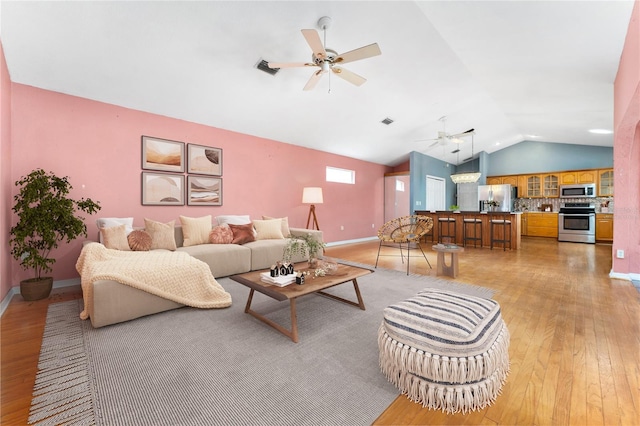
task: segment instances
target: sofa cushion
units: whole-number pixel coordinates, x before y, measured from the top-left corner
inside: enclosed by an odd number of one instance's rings
[[[256,240],[273,239],[282,239],[285,237],[282,233],[282,219],[274,219],[270,220],[254,220],[253,225],[257,233]]]
[[[233,233],[231,229],[228,224],[219,225],[214,227],[210,232],[209,237],[209,242],[212,244],[231,244],[233,240]]]
[[[164,249],[174,251],[176,250],[176,242],[174,234],[174,220],[167,223],[161,223],[145,218],[145,231],[151,236],[152,240],[151,249]]]
[[[218,278],[247,272],[251,270],[251,262],[252,254],[250,249],[242,245],[230,244],[203,244],[201,245],[178,248],[178,251],[183,251],[200,260],[208,264],[214,277]]]
[[[187,217],[181,215],[180,218],[183,230],[183,246],[189,246],[208,243],[209,241],[209,234],[212,228],[211,219],[213,218],[209,215],[198,218]]]
[[[233,239],[232,244],[244,244],[248,242],[255,241],[253,225],[250,223],[245,225],[240,225],[228,224],[228,225],[233,233]]]
[[[120,225],[100,228],[100,233],[102,241],[105,247],[109,249],[128,251],[130,250],[129,245],[127,240],[127,236],[124,223]]]
[[[128,243],[131,250],[136,251],[149,251],[151,247],[152,241],[150,234],[143,230],[133,230],[127,237]]]

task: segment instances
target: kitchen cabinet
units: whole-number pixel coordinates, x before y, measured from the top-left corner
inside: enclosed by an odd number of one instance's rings
[[[527,212],[523,214],[527,223],[526,227],[527,235],[531,236],[547,237],[558,238],[558,214],[551,212]]]
[[[548,174],[541,176],[541,180],[543,184],[543,188],[542,189],[544,197],[549,197],[551,198],[559,196],[559,174]]]
[[[583,171],[579,171],[561,172],[559,175],[559,183],[562,185],[570,184],[591,183],[596,183],[596,172],[592,170],[585,170]]]
[[[596,226],[595,230],[596,234],[596,241],[601,242],[613,242],[613,214],[607,213],[596,213]]]
[[[598,196],[613,196],[614,182],[614,178],[613,169],[604,169],[598,171],[598,175],[597,188]]]
[[[526,197],[542,197],[542,192],[541,179],[539,175],[531,175],[526,177],[527,186],[526,187]]]
[[[521,235],[523,236],[527,236],[528,234],[528,217],[529,217],[527,212],[526,212],[521,215]]]
[[[526,185],[526,181],[522,179],[525,177],[522,175],[509,175],[507,176],[494,176],[486,178],[486,184],[489,185],[508,184],[512,186],[517,188],[517,197],[524,197]]]

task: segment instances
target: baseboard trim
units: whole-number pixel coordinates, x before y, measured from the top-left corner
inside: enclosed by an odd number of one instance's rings
[[[13,297],[20,294],[20,285],[11,288],[7,293],[0,303],[0,316],[1,318],[6,309],[9,305]],[[74,286],[78,286],[82,283],[79,277],[70,279],[54,281],[53,284],[52,289],[68,287]]]
[[[640,273],[629,273],[627,274],[614,272],[612,269],[609,274],[609,277],[614,279],[618,279],[630,281],[640,281]]]
[[[360,239],[345,240],[328,243],[325,245],[328,247],[336,246],[355,243],[365,242],[369,241],[378,240],[378,236],[371,236],[373,237],[358,238]]]

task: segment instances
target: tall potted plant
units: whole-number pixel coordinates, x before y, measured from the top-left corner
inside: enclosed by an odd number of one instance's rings
[[[67,243],[82,235],[87,235],[85,223],[75,214],[77,210],[91,214],[101,209],[100,204],[89,199],[74,200],[68,196],[72,187],[67,177],[60,178],[51,172],[47,173],[41,169],[37,169],[14,183],[21,188],[14,198],[15,204],[12,209],[18,218],[17,224],[10,229],[11,254],[25,270],[33,270],[34,277],[21,281],[20,286],[21,294],[25,300],[38,300],[48,297],[52,289],[53,277],[42,277],[43,273],[51,271],[56,259],[50,257],[51,250],[57,248],[59,243],[66,239]]]

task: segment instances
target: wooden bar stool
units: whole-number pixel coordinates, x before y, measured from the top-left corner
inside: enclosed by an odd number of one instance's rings
[[[455,217],[447,216],[449,217],[438,217],[438,241],[439,243],[443,241],[443,238],[451,238],[454,245],[456,241],[456,221]],[[446,232],[444,231],[446,226]]]
[[[491,228],[490,232],[491,236],[491,249],[493,249],[494,243],[502,243],[503,247],[503,251],[506,251],[506,244],[509,243],[509,247],[511,250],[511,221],[506,219],[491,219]],[[503,235],[501,239],[497,238],[496,233],[493,228],[500,227],[501,226],[503,231]]]
[[[467,247],[466,246],[466,241],[473,241],[474,245],[474,248],[477,247],[477,242],[480,241],[480,246],[482,249],[482,220],[474,216],[472,217],[468,217],[463,219],[463,246]],[[470,226],[473,231],[473,236],[469,235],[467,229]],[[478,234],[478,229],[480,230],[479,235]]]

